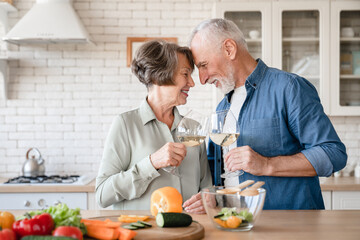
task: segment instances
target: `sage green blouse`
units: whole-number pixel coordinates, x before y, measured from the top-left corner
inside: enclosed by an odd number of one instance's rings
[[[183,196],[183,201],[185,201],[198,192],[201,188],[212,187],[212,182],[211,175],[208,163],[205,143],[199,146],[193,147],[187,147],[187,154],[180,166],[176,169],[181,177],[175,176],[161,169],[156,170],[150,162],[149,155],[155,152],[168,142],[178,142],[175,133],[176,126],[182,118],[175,106],[174,111],[174,121],[170,130],[166,124],[157,120],[155,114],[145,99],[139,108],[123,113],[116,117],[113,122],[106,140],[103,154],[98,175],[96,179],[96,198],[99,205],[105,207],[112,205],[114,209],[125,210],[150,210],[150,198],[153,191],[159,188],[167,186],[175,187]]]

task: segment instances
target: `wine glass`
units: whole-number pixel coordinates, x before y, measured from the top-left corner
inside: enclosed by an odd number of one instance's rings
[[[191,109],[182,119],[179,123],[176,129],[176,136],[179,141],[188,147],[193,147],[201,145],[204,142],[207,135],[209,123],[209,118],[206,116]],[[176,171],[176,166],[171,166],[163,168],[164,170],[177,176],[179,176]]]
[[[209,137],[214,143],[223,147],[223,150],[226,154],[229,150],[229,146],[236,141],[240,134],[240,127],[238,122],[231,110],[227,109],[227,110],[216,111],[216,112],[211,114],[209,132]],[[223,178],[228,178],[240,176],[244,173],[243,170],[238,170],[233,172],[227,171],[220,176]]]

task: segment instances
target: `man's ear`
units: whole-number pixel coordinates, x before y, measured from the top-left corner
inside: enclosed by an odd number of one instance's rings
[[[233,39],[226,39],[223,43],[224,48],[226,56],[230,58],[232,60],[234,60],[238,49],[238,47],[236,43]]]

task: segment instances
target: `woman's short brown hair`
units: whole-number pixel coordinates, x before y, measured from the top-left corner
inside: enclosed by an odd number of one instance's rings
[[[132,72],[136,75],[140,82],[146,85],[147,88],[154,84],[159,86],[166,85],[174,85],[173,77],[178,63],[177,53],[184,54],[189,62],[192,71],[194,68],[194,60],[191,51],[188,47],[182,47],[174,43],[166,42],[162,40],[153,40],[145,43],[137,50],[134,58],[132,62],[131,67]]]

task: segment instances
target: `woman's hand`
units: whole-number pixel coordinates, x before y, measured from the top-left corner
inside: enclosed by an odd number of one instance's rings
[[[184,202],[183,207],[185,211],[189,213],[200,214],[204,214],[206,213],[205,209],[203,205],[201,194],[200,192],[191,197],[191,198]]]
[[[157,151],[154,153],[150,155],[150,160],[155,169],[158,169],[170,166],[179,166],[186,155],[186,147],[185,145],[181,143],[180,143],[171,142],[167,143]]]

